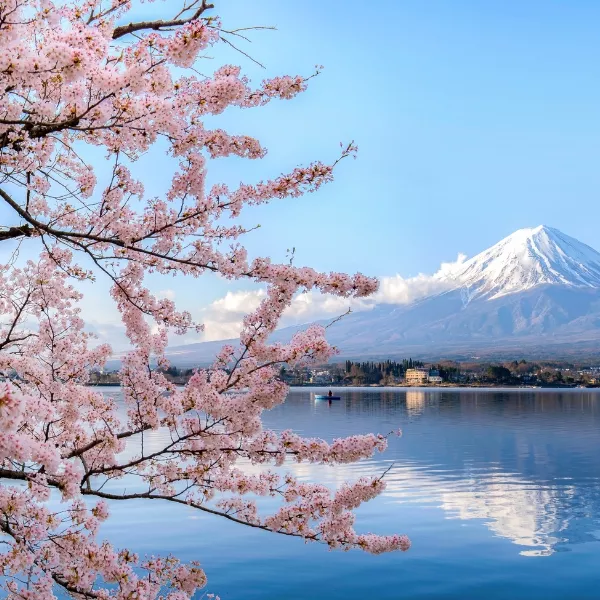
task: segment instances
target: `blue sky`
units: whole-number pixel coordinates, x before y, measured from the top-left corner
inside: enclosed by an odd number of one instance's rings
[[[232,110],[213,120],[215,125],[233,132],[257,136],[270,151],[264,161],[220,160],[212,163],[209,181],[237,182],[265,179],[316,159],[331,160],[337,156],[340,141],[355,140],[359,147],[358,158],[340,164],[335,182],[304,198],[281,201],[244,213],[244,223],[263,227],[246,237],[250,255],[268,255],[284,261],[287,248],[296,247],[296,262],[324,270],[361,271],[371,275],[408,277],[437,271],[441,262],[454,260],[460,251],[470,257],[519,228],[546,223],[600,250],[597,228],[600,170],[597,166],[600,147],[600,34],[600,3],[584,0],[509,2],[386,0],[372,5],[352,0],[330,0],[316,4],[270,0],[216,0],[217,10],[227,28],[274,24],[278,30],[251,32],[252,42],[241,47],[266,66],[264,70],[225,46],[218,47],[198,69],[208,73],[224,62],[238,63],[257,84],[267,75],[310,74],[317,63],[326,67],[299,98],[251,110]],[[232,288],[213,277],[199,282],[152,280],[153,288],[166,290],[196,314],[232,289],[251,288],[247,284]],[[153,195],[167,188],[172,170],[160,148],[141,159],[136,171]],[[86,305],[95,315],[109,312],[97,285]],[[148,15],[162,8],[156,3],[142,5]]]
[[[269,228],[269,245],[256,241],[256,251],[278,250],[290,244],[296,245],[298,260],[324,268],[357,269],[376,274],[430,272],[460,251],[471,256],[518,228],[542,223],[555,226],[596,248],[600,171],[597,167],[600,133],[599,35],[600,4],[593,2],[381,2],[371,11],[362,2],[320,2],[318,12],[304,4],[273,1],[252,3],[229,0],[222,12],[224,21],[239,24],[275,24],[279,31],[253,35],[252,54],[267,65],[269,72],[309,72],[315,62],[327,67],[302,98],[253,113],[249,126],[255,126],[273,155],[260,168],[261,172],[285,168],[288,163],[332,156],[339,140],[355,139],[360,149],[358,161],[341,166],[335,183],[313,196],[278,204],[260,212],[260,222]],[[248,111],[231,122],[242,127]]]

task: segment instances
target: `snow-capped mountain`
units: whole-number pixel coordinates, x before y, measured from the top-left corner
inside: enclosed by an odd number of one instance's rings
[[[531,356],[566,355],[575,352],[600,356],[600,252],[555,229],[544,226],[519,230],[488,249],[439,276],[446,284],[444,291],[407,305],[380,304],[371,310],[351,314],[328,329],[328,340],[339,348],[342,357],[368,357],[421,356],[431,358],[493,354],[512,354],[516,357]],[[224,342],[206,342],[172,349],[173,363],[197,364],[211,360]],[[288,340],[298,327],[277,330],[272,339],[279,341]]]
[[[520,229],[491,247],[465,262],[457,269],[443,277],[456,281],[458,287],[463,288],[470,298],[497,298],[507,294],[522,292],[541,285],[557,285],[594,288],[600,287],[600,253],[586,245],[556,229],[541,225],[534,228]]]

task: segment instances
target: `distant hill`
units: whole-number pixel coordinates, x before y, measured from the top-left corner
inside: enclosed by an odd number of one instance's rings
[[[540,358],[578,354],[600,354],[600,252],[553,228],[541,226],[518,231],[442,276],[449,290],[408,305],[381,304],[369,311],[352,313],[328,329],[328,339],[341,350],[341,358],[368,358],[406,356],[433,358],[469,358],[475,355],[500,356],[536,356]],[[169,348],[168,357],[174,364],[184,366],[209,363],[224,342],[218,341]],[[288,340],[299,327],[279,329],[273,336],[273,340]]]

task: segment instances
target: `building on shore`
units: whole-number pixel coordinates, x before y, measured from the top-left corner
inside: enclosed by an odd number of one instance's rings
[[[420,385],[428,383],[429,372],[429,368],[421,368],[417,368],[407,369],[405,373],[405,383],[408,385]]]
[[[428,383],[433,384],[440,384],[444,381],[440,374],[438,370],[430,370],[428,376]]]

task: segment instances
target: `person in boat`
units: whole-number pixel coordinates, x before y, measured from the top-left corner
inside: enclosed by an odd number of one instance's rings
[[[328,396],[330,399],[333,395],[331,390],[329,390],[328,395]]]

